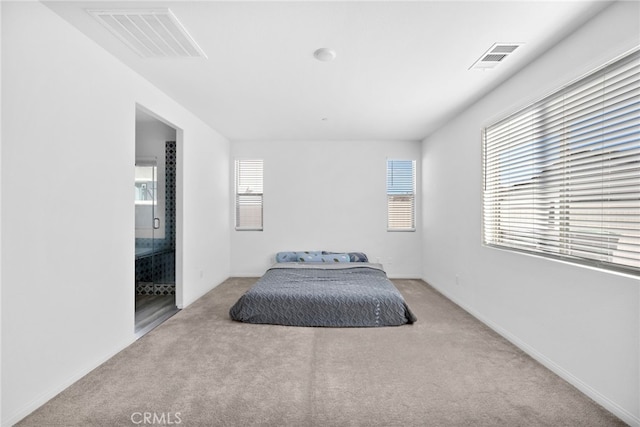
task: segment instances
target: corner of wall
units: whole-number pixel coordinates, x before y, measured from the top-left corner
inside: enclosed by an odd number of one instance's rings
[[[0,189],[1,189],[2,185],[2,108],[2,54],[1,38],[2,32],[2,13],[3,3],[0,1]],[[1,194],[4,193],[0,190],[0,326],[2,323],[2,267],[2,200]],[[0,332],[0,380],[2,377],[2,335]],[[2,419],[2,388],[0,385],[0,423]]]

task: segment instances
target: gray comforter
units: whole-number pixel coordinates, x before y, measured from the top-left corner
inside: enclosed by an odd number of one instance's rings
[[[229,313],[232,319],[243,322],[301,326],[356,327],[396,326],[416,322],[416,318],[408,307],[399,291],[389,280],[379,264],[363,263],[310,264],[300,263],[278,263],[267,271],[231,308]]]

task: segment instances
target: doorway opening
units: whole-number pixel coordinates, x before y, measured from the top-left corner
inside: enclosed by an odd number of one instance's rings
[[[179,311],[176,302],[176,243],[177,157],[177,130],[139,106],[136,110],[135,215],[135,334],[137,339],[147,333]]]

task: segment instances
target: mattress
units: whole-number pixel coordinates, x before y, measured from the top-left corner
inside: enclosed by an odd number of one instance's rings
[[[250,323],[296,326],[355,327],[397,326],[412,323],[417,320],[407,305],[403,297],[386,275],[381,265],[372,263],[278,263],[271,268],[231,307],[229,314],[233,320]]]

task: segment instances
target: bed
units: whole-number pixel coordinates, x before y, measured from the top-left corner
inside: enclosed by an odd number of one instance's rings
[[[240,322],[294,326],[335,327],[366,327],[397,326],[414,323],[417,319],[408,307],[401,294],[389,279],[380,264],[365,262],[350,262],[348,253],[346,261],[337,254],[325,253],[331,255],[324,261],[302,261],[288,262],[281,259],[268,270],[231,308],[229,312],[231,318]]]

